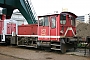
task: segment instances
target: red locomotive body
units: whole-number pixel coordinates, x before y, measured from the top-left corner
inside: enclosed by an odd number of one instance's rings
[[[33,47],[37,48],[39,47],[43,48],[41,47],[45,48],[43,47],[47,48],[46,47],[50,49],[51,50],[61,50],[62,53],[67,52],[65,51],[69,48],[67,47],[71,48],[76,46],[77,39],[72,38],[75,37],[76,31],[75,22],[75,18],[78,17],[74,14],[70,12],[63,12],[59,14],[46,15],[44,16],[39,16],[38,19],[38,25],[35,24],[25,25],[18,26],[18,33],[17,37],[18,35],[18,41],[17,39],[18,44],[16,45],[20,46]]]
[[[76,31],[75,22],[75,18],[78,17],[74,14],[70,12],[63,12],[60,14],[56,14],[41,16],[39,16],[38,21],[39,19],[38,28],[38,47],[40,45],[41,46],[45,46],[46,47],[47,46],[51,48],[49,49],[56,50],[61,50],[61,52],[64,52],[62,53],[67,52],[65,51],[69,48],[67,47],[71,48],[75,46],[77,41],[75,38],[72,37],[75,37]]]
[[[17,33],[17,26],[16,21],[6,20],[1,20],[0,23],[0,40],[1,38],[0,43],[5,43],[9,44],[12,36],[12,32],[15,33]]]

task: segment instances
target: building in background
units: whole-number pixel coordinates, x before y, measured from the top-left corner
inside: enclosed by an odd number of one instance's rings
[[[86,14],[82,16],[78,16],[76,19],[76,20],[81,21],[85,23],[88,23],[89,25],[90,21],[90,14]]]
[[[85,18],[85,16],[79,16],[75,19],[83,22],[84,22]]]
[[[14,12],[11,17],[11,19],[16,20],[17,20],[19,25],[24,24],[28,24],[26,20],[20,12]]]
[[[76,19],[76,28],[80,23],[84,23],[84,18],[85,20],[84,16],[78,16]]]
[[[85,17],[85,23],[86,23],[90,24],[90,14],[86,14]]]

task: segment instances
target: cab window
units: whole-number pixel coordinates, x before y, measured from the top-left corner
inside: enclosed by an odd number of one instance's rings
[[[52,17],[51,20],[51,28],[56,28],[56,17]]]
[[[66,24],[66,14],[60,14],[60,23],[62,24]]]
[[[44,26],[49,26],[49,22],[48,17],[44,17]]]
[[[43,26],[44,24],[44,17],[40,17],[39,20],[39,26]]]
[[[48,17],[40,17],[39,20],[39,25],[42,26],[49,26],[49,22]]]

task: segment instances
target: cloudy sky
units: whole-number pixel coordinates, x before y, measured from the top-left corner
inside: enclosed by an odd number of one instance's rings
[[[37,14],[38,15],[42,15],[54,13],[54,11],[58,11],[59,13],[62,12],[62,8],[68,8],[68,11],[72,12],[79,16],[82,15],[84,15],[90,13],[90,0],[31,0],[35,10]]]
[[[72,12],[79,16],[83,15],[88,14],[90,13],[90,0],[31,0],[31,1],[33,5],[35,12],[36,10],[37,16],[40,15],[52,14],[56,11],[58,11],[58,13],[62,12],[62,8],[67,8],[69,12]],[[30,0],[29,0],[29,1],[30,1]]]

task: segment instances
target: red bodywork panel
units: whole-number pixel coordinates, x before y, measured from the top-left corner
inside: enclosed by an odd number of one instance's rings
[[[36,24],[32,24],[28,25],[22,25],[18,26],[18,35],[37,35],[37,31],[38,25]]]
[[[0,34],[2,34],[3,27],[4,25],[4,21],[1,20],[0,23]]]
[[[14,23],[7,23],[7,34],[12,34],[12,32],[16,32],[16,24]]]
[[[40,28],[39,26],[39,30],[38,33],[39,31],[38,35],[41,36],[49,36],[49,29],[50,28],[41,26]],[[47,38],[39,38],[39,40],[43,40],[48,41],[51,39]]]

